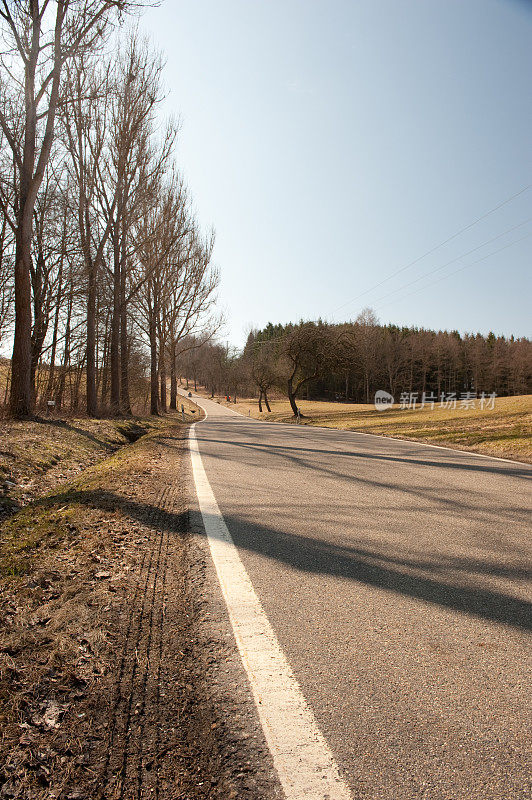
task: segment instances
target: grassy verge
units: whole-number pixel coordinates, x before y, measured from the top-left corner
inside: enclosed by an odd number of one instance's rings
[[[0,420],[0,519],[17,510],[78,474],[84,469],[110,455],[121,447],[166,424],[166,418],[134,417],[119,419],[102,419],[98,420],[86,418],[64,419],[45,419],[24,421]],[[188,414],[194,405],[183,399]]]
[[[0,797],[16,800],[84,800],[104,798],[157,797],[161,800],[207,800],[271,796],[253,788],[257,779],[250,774],[250,736],[244,730],[236,734],[226,718],[222,693],[213,695],[213,681],[205,677],[220,656],[199,626],[205,615],[202,556],[191,540],[186,472],[183,468],[187,439],[186,424],[198,419],[198,408],[183,402],[187,409],[184,422],[179,413],[152,422],[149,432],[11,515],[0,526]]]
[[[376,411],[373,405],[334,403],[315,401],[298,401],[303,415],[302,424],[357,431],[434,444],[532,463],[532,395],[512,397],[496,398],[494,410],[460,409],[458,401],[456,409],[444,409],[400,410],[398,406],[386,411]],[[276,399],[270,402],[272,413],[258,411],[258,401],[247,399],[228,406],[234,410],[257,419],[288,423],[295,423],[288,401]],[[221,398],[217,398],[223,405],[229,405]]]
[[[190,605],[184,589],[187,507],[180,462],[185,433],[181,414],[150,421],[149,432],[8,517],[0,528],[0,796],[19,800],[132,796],[158,796],[164,799],[207,797],[201,786],[212,787],[209,761],[200,743],[214,737],[210,720],[190,735],[191,744],[182,740],[183,726],[172,727],[176,720],[194,718],[189,708],[199,706],[186,671],[184,654],[191,644]],[[185,424],[198,418],[188,411]]]
[[[135,449],[121,447],[135,439],[158,434],[176,423],[176,416],[115,421],[73,420],[64,425],[65,439],[55,439],[57,428],[33,422],[11,423],[11,451],[16,453],[16,469],[26,475],[36,476],[49,471],[58,461],[64,461],[62,475],[85,468],[79,477],[65,481],[58,480],[50,492],[29,500],[22,508],[16,509],[17,495],[2,498],[13,513],[0,526],[0,577],[6,578],[26,575],[32,571],[35,562],[44,549],[58,550],[69,547],[76,537],[77,523],[87,513],[79,498],[91,492],[108,490],[118,479],[123,481],[124,463],[140,468],[134,456]],[[33,484],[23,483],[26,491],[21,498],[28,499],[27,486]],[[43,455],[51,450],[54,454],[49,461]],[[97,463],[90,464],[91,459],[97,458]]]

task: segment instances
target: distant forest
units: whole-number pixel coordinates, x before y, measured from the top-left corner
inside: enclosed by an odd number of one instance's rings
[[[280,392],[289,398],[295,414],[297,397],[371,403],[378,389],[386,390],[398,400],[402,393],[432,394],[438,398],[443,394],[456,393],[458,400],[463,393],[478,395],[495,393],[499,396],[532,393],[532,346],[529,339],[479,334],[461,334],[457,331],[437,331],[380,324],[371,309],[365,309],[353,323],[330,324],[320,321],[284,325],[271,323],[261,330],[250,331],[243,353],[233,354],[221,345],[210,343],[189,352],[181,368],[187,378],[208,387],[213,394],[252,394],[268,403],[268,395]]]

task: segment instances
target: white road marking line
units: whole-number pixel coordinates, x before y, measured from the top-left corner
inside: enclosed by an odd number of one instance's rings
[[[193,473],[199,505],[210,548],[243,664],[248,677],[266,739],[287,800],[352,800],[351,792],[340,776],[333,756],[300,689],[244,567],[219,508],[205,472],[195,432],[195,424],[190,427],[189,441]]]

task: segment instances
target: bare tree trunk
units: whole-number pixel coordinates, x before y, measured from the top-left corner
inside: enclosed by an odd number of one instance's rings
[[[295,397],[295,393],[293,387],[293,377],[289,377],[287,384],[287,393],[290,404],[293,413],[297,418],[299,411]]]
[[[109,368],[110,346],[110,332],[107,324],[104,338],[103,355],[101,375],[101,380],[100,403],[102,408],[106,407],[109,388]]]
[[[123,414],[132,415],[129,388],[129,342],[127,328],[127,309],[124,301],[121,308],[120,345],[121,377],[120,386],[121,410]]]
[[[264,396],[264,399],[266,407],[268,412],[271,412],[271,410],[268,399],[266,391],[263,392]]]
[[[74,412],[79,408],[79,399],[81,380],[83,375],[85,364],[85,355],[84,357],[80,364],[79,364],[73,389],[71,399],[71,408]]]
[[[53,390],[55,371],[55,363],[57,347],[59,320],[63,289],[62,281],[64,248],[63,247],[60,261],[57,282],[56,304],[51,349],[50,362],[47,387],[45,394],[47,401],[52,396]]]
[[[158,394],[158,381],[157,358],[157,345],[156,326],[153,313],[153,311],[150,320],[149,336],[150,342],[150,415],[159,415]]]
[[[35,407],[37,399],[36,382],[36,373],[48,327],[49,319],[49,288],[46,275],[45,261],[40,239],[38,234],[38,249],[35,267],[31,272],[31,280],[33,292],[33,326],[31,338],[31,364],[30,377],[33,407]]]
[[[117,240],[117,231],[115,230],[113,239],[114,249],[113,292],[113,304],[111,322],[110,359],[110,399],[111,415],[117,415],[120,413],[120,292],[121,288],[120,283],[120,261],[119,244]]]
[[[260,413],[262,413],[262,399],[263,393],[261,389],[259,392],[258,404],[259,412]]]
[[[31,358],[32,354],[31,331],[32,324],[30,271],[32,226],[31,221],[31,214],[25,213],[25,193],[21,190],[21,209],[19,226],[16,233],[15,274],[15,327],[12,360],[11,403],[11,412],[14,417],[21,418],[30,415],[33,409],[33,398],[31,388]]]
[[[44,169],[34,176],[36,154],[37,112],[35,79],[39,52],[39,44],[41,21],[37,4],[30,4],[32,48],[24,66],[25,75],[24,79],[25,99],[24,122],[24,137],[21,160],[19,167],[19,190],[15,254],[15,321],[14,342],[12,358],[11,411],[12,415],[19,418],[30,415],[33,409],[33,396],[31,378],[32,354],[31,329],[32,320],[31,309],[31,255],[33,211],[39,186],[44,173]],[[51,137],[44,137],[39,162],[47,160],[51,146]],[[53,118],[55,110],[50,99],[49,117]],[[56,88],[58,76],[54,75],[54,85],[52,91]]]
[[[166,365],[164,355],[164,347],[160,345],[159,373],[160,379],[160,408],[162,412],[166,413],[167,409],[167,384]]]
[[[103,334],[102,351],[102,365],[99,374],[99,380],[100,384],[99,388],[100,400],[100,406],[102,409],[106,407],[109,385],[109,371],[110,327],[110,312],[108,309],[106,316]]]
[[[42,358],[39,361],[36,372],[35,381],[36,393],[36,397],[41,401],[38,405],[42,405],[42,400],[44,396],[43,388],[47,379],[47,374],[43,368],[43,363]]]
[[[120,270],[120,351],[121,369],[120,392],[120,400],[121,410],[123,414],[132,415],[129,388],[129,352],[128,329],[128,319],[126,299],[126,261],[124,252],[126,240],[125,215],[122,220]]]
[[[71,325],[71,321],[73,301],[73,283],[71,278],[70,282],[65,331],[64,349],[62,366],[58,389],[56,396],[56,405],[59,410],[62,406],[66,381],[66,375],[69,367],[70,359],[70,347]]]
[[[147,301],[148,307],[148,327],[150,350],[150,415],[159,415],[159,402],[158,379],[157,328],[158,312],[157,301],[153,294],[151,286],[149,284]]]
[[[170,350],[170,410],[177,410],[177,385],[176,362],[176,344],[172,340]]]
[[[96,383],[96,277],[94,264],[91,264],[88,279],[87,312],[86,320],[87,330],[86,355],[86,406],[87,414],[93,417],[97,416],[98,410]]]

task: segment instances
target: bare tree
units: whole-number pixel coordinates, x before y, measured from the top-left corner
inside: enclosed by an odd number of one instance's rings
[[[322,323],[303,322],[296,325],[287,327],[281,346],[282,360],[284,364],[285,384],[288,397],[294,416],[300,415],[296,399],[302,387],[306,384],[321,377],[331,362],[331,341],[328,327]]]
[[[137,282],[141,289],[136,295],[136,302],[139,313],[138,322],[148,339],[150,351],[150,413],[155,415],[159,413],[159,346],[161,339],[161,309],[164,303],[165,288],[164,283],[165,270],[175,246],[184,235],[184,228],[186,221],[183,205],[186,197],[173,185],[159,190],[158,197],[158,204],[146,209],[139,223],[137,256],[140,270],[140,276]]]
[[[273,387],[279,384],[280,380],[277,362],[278,358],[275,342],[270,342],[256,331],[250,331],[244,352],[244,360],[248,366],[249,376],[258,390],[258,403],[259,411],[262,412],[262,405],[263,399],[268,412],[272,412],[269,403],[268,394]]]
[[[143,235],[152,235],[142,220],[146,210],[157,205],[162,176],[171,169],[170,158],[178,127],[173,121],[169,122],[161,139],[155,139],[155,115],[162,96],[160,89],[161,58],[153,56],[146,42],[140,41],[134,33],[127,38],[114,70],[115,85],[111,114],[112,138],[108,160],[102,173],[102,195],[107,220],[111,222],[112,265],[111,270],[112,298],[111,330],[109,351],[111,408],[116,413],[130,413],[128,375],[128,307],[131,300],[140,290],[148,278],[148,271],[135,269]]]
[[[111,20],[132,5],[126,0],[1,0],[0,15],[6,48],[0,55],[2,74],[10,77],[9,82],[3,78],[0,88],[0,127],[5,141],[11,150],[15,173],[16,201],[10,212],[4,208],[15,236],[14,284],[15,288],[15,330],[12,362],[11,411],[16,416],[26,416],[32,412],[33,394],[31,384],[31,271],[33,220],[35,205],[54,143],[54,130],[60,98],[60,88],[65,66],[82,49],[94,49],[102,43]]]
[[[99,67],[91,53],[82,52],[67,65],[66,76],[67,101],[64,106],[62,116],[62,132],[75,191],[74,212],[77,226],[80,249],[84,267],[86,292],[86,407],[88,414],[94,416],[98,410],[96,383],[97,377],[96,344],[97,317],[96,313],[98,280],[102,269],[105,249],[111,233],[112,221],[116,198],[111,199],[109,214],[105,216],[99,203],[103,189],[97,184],[101,177],[101,163],[105,157],[109,142],[108,122],[110,101],[109,64]]]
[[[9,330],[13,321],[14,307],[13,260],[13,239],[5,216],[3,216],[0,222],[0,345],[2,344],[3,338]]]
[[[215,317],[210,313],[216,298],[215,293],[219,280],[218,271],[212,267],[211,262],[214,243],[214,232],[204,240],[195,227],[191,227],[186,236],[179,244],[167,285],[168,289],[162,317],[166,333],[162,346],[168,348],[170,367],[171,390],[170,407],[175,410],[177,401],[177,362],[190,347],[190,339],[204,343],[212,338],[221,327],[223,321],[221,317]]]

